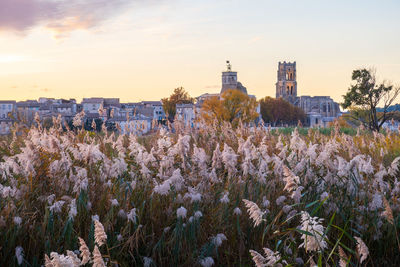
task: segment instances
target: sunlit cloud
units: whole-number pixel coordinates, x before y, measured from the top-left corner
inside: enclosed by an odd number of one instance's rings
[[[43,27],[53,32],[55,38],[61,38],[67,36],[71,32],[77,30],[94,28],[109,19],[128,9],[134,3],[142,1],[122,0],[56,0],[0,0],[0,31],[9,31],[21,34],[25,34],[35,27]]]

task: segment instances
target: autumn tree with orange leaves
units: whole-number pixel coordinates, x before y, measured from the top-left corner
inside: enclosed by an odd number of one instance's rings
[[[238,125],[241,120],[244,123],[250,123],[255,121],[259,115],[257,112],[257,108],[258,104],[255,98],[250,97],[246,94],[238,90],[226,90],[220,97],[211,97],[205,100],[202,106],[201,111],[201,117],[204,121],[208,123],[212,123],[216,122],[220,124],[225,121],[231,123],[234,127]]]

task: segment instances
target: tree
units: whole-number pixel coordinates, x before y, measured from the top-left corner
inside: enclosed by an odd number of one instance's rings
[[[201,111],[201,116],[205,121],[207,123],[211,124],[215,121],[219,122],[217,123],[222,123],[224,120],[224,109],[222,104],[222,100],[221,102],[219,98],[220,97],[214,96],[205,100],[202,106]]]
[[[346,115],[343,115],[328,123],[328,127],[335,127],[335,125],[338,125],[340,129],[341,128],[352,128]]]
[[[343,96],[344,102],[340,105],[345,109],[349,109],[357,111],[356,113],[353,112],[353,118],[359,121],[366,127],[373,131],[377,131],[379,132],[384,122],[391,118],[392,114],[388,109],[391,104],[395,101],[400,92],[400,87],[395,88],[392,84],[384,83],[386,82],[377,83],[376,78],[375,71],[364,69],[353,70],[352,79],[356,84],[351,85],[347,93]],[[379,115],[377,111],[378,105],[384,105]]]
[[[235,127],[239,124],[239,120],[245,123],[250,123],[256,120],[258,116],[257,109],[258,104],[255,98],[250,97],[246,94],[238,90],[234,89],[235,90],[228,90],[222,93],[221,98],[216,97],[212,97],[205,100],[202,106],[201,113],[202,118],[207,122],[211,123],[214,121],[221,122],[225,121],[229,122]]]
[[[295,106],[281,98],[276,98],[266,97],[260,100],[260,112],[264,122],[268,122],[275,126],[279,124],[289,124],[296,125],[299,121],[304,122],[306,118],[304,111],[300,108]]]
[[[160,101],[162,101],[164,111],[167,115],[169,120],[172,122],[175,116],[176,112],[176,105],[179,104],[193,104],[195,100],[191,97],[189,95],[184,89],[183,87],[180,87],[175,89],[172,95],[168,98],[164,98]]]

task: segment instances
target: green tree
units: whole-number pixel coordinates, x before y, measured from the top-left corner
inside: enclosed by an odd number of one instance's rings
[[[372,131],[377,131],[379,132],[384,122],[391,118],[392,114],[388,109],[395,100],[399,94],[400,88],[384,82],[380,83],[377,82],[375,72],[369,69],[359,69],[352,72],[352,79],[356,84],[351,85],[346,95],[343,95],[344,101],[341,105],[344,109],[349,109],[357,112],[350,112],[351,116],[362,123],[366,127]],[[379,115],[377,111],[378,105],[384,105]]]
[[[180,87],[176,88],[171,96],[167,98],[164,98],[160,101],[162,101],[164,111],[167,115],[169,120],[173,121],[174,118],[176,113],[176,105],[179,104],[192,104],[194,103],[194,99],[185,91],[183,87]]]

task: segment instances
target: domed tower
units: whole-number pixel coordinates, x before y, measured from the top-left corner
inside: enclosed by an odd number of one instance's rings
[[[229,90],[234,89],[239,90],[244,93],[247,94],[247,90],[241,83],[237,81],[237,72],[232,71],[232,67],[230,63],[230,61],[226,61],[227,65],[227,70],[223,72],[222,73],[222,85],[221,94],[227,90]]]
[[[277,75],[276,92],[276,98],[281,97],[286,100],[293,104],[295,103],[297,96],[297,92],[296,69],[296,62],[291,63],[284,61],[283,63],[279,62],[278,67]]]

